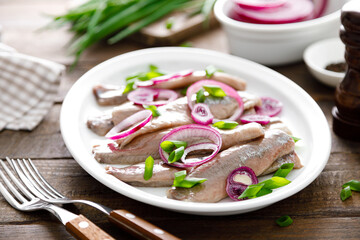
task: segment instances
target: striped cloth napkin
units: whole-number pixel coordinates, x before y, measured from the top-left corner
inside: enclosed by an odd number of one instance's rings
[[[15,130],[32,130],[38,125],[48,112],[53,104],[60,82],[60,78],[65,69],[65,66],[46,60],[37,58],[19,53],[7,45],[0,43],[0,131],[4,129]]]

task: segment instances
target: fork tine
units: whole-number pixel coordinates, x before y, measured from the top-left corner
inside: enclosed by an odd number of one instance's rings
[[[11,195],[3,185],[0,181],[0,191],[3,196],[7,201],[10,205],[17,209],[21,208],[20,207],[20,205]]]
[[[16,159],[19,161],[15,161],[14,159],[9,160],[11,161],[14,167],[15,172],[17,173],[19,177],[27,188],[36,196],[40,198],[48,198],[49,196],[40,189],[39,188],[35,182],[33,181],[31,177],[25,169],[19,159]]]
[[[5,184],[8,188],[15,196],[20,203],[28,202],[27,201],[14,187],[10,182],[8,179],[0,169],[0,176],[2,180],[3,180]],[[2,160],[0,160],[1,163],[4,167],[4,164]],[[14,198],[13,200],[15,200]]]
[[[49,184],[41,174],[32,162],[30,158],[29,157],[28,161],[32,168],[36,174],[37,176],[45,186],[53,192],[54,193],[52,194],[59,195],[55,197],[67,198],[65,196],[60,193]]]
[[[22,163],[23,163],[35,182],[39,185],[38,186],[53,198],[57,198],[59,196],[54,195],[51,191],[46,188],[43,183],[39,180],[38,176],[36,176],[33,170],[30,166],[28,162],[24,159],[22,159]]]
[[[32,199],[36,197],[28,191],[24,186],[24,185],[20,183],[20,182],[11,171],[1,159],[0,162],[2,166],[8,175],[15,184],[23,193],[26,196],[30,199]]]

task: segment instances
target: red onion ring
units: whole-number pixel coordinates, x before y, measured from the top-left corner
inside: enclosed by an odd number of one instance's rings
[[[143,127],[152,119],[152,112],[149,110],[143,110],[132,115],[125,119],[121,122],[112,128],[105,136],[107,138],[113,140],[115,140],[129,136]],[[133,125],[138,122],[140,122],[138,124],[131,128],[127,130],[123,131],[123,130],[128,128]]]
[[[208,156],[197,161],[193,161],[188,163],[182,158],[181,160],[186,162],[179,162],[169,163],[168,160],[169,154],[167,153],[159,146],[159,151],[161,159],[166,163],[170,165],[182,168],[193,167],[204,163],[210,160],[218,153],[220,149],[222,144],[222,140],[220,135],[218,131],[210,127],[196,124],[189,125],[185,125],[174,129],[168,133],[161,139],[160,143],[167,140],[182,140],[198,138],[201,139],[208,139],[214,143],[207,143],[193,144],[185,149],[183,157],[186,158],[185,152],[187,154],[192,151],[200,149],[204,149],[205,144],[206,146],[214,148],[214,151]],[[212,145],[213,144],[217,147],[216,148]]]
[[[208,106],[208,105],[201,103],[197,103],[199,104],[195,104],[193,110],[192,108],[191,116],[194,121],[199,124],[206,125],[210,124],[212,123],[214,118]]]
[[[178,94],[175,91],[167,89],[154,89],[140,88],[142,89],[137,89],[133,91],[128,94],[128,100],[136,104],[141,105],[150,105],[161,106],[173,101],[178,98]],[[165,100],[153,101],[157,98],[164,98],[168,100]]]
[[[260,123],[258,124],[264,125],[268,124],[270,121],[271,120],[269,116],[256,114],[252,114],[254,115],[247,115],[243,116],[240,118],[241,122],[245,124],[253,122]]]
[[[138,82],[137,81],[136,86],[141,87],[150,87],[154,86],[159,83],[182,77],[186,77],[192,75],[193,71],[194,70],[184,70],[177,73],[169,74],[153,78],[147,81]]]
[[[221,87],[223,91],[227,94],[227,96],[233,97],[238,103],[239,106],[232,116],[227,119],[214,119],[213,122],[223,121],[221,120],[235,121],[240,117],[243,112],[244,106],[243,102],[237,91],[228,85],[225,84],[217,81],[211,80],[201,80],[191,85],[187,90],[186,96],[187,96],[188,105],[192,111],[193,107],[194,109],[194,104],[192,100],[192,96],[204,85],[215,85]]]

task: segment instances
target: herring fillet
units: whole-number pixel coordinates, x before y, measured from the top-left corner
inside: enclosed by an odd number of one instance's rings
[[[94,158],[101,163],[118,164],[134,164],[142,162],[150,155],[154,158],[160,158],[159,147],[160,142],[163,136],[172,130],[172,128],[168,129],[162,130],[151,133],[148,133],[136,138],[123,148],[111,147],[105,144],[99,145],[94,145],[93,150]],[[222,140],[221,151],[235,145],[247,142],[263,136],[265,132],[261,125],[257,123],[248,123],[250,124],[240,125],[233,129],[227,130],[216,129],[220,133]],[[188,144],[194,144],[195,142],[192,142]],[[201,140],[202,143],[205,140]],[[194,141],[194,139],[190,140]]]
[[[174,174],[179,171],[183,170],[166,164],[161,160],[155,160],[153,168],[153,175],[148,181],[144,180],[145,163],[141,163],[123,168],[119,168],[108,166],[105,168],[107,173],[112,175],[122,181],[134,186],[160,187],[167,187],[172,185],[174,178]]]
[[[155,160],[154,164],[154,168],[153,175],[151,179],[146,181],[143,177],[145,170],[145,162],[121,168],[106,166],[107,173],[112,175],[118,179],[133,186],[144,187],[171,187],[175,178],[174,174],[179,171],[181,171],[184,169],[177,168],[166,164],[161,160]],[[287,163],[294,163],[294,168],[297,169],[302,167],[301,163],[299,158],[295,152],[292,152],[279,158],[264,172],[259,176],[263,176],[274,172],[279,169],[282,164]],[[186,170],[189,172],[192,168]]]
[[[139,105],[134,104],[131,102],[126,102],[122,104],[113,108],[112,113],[106,113],[94,116],[90,116],[87,121],[88,128],[99,135],[104,135],[115,125],[119,123],[128,117],[139,111],[144,109]],[[238,93],[242,99],[244,104],[244,111],[252,109],[256,106],[261,106],[261,99],[257,96],[247,92],[242,91],[238,91]]]
[[[236,145],[219,153],[214,159],[194,169],[187,177],[203,178],[207,178],[207,181],[190,189],[182,188],[176,188],[170,189],[167,193],[168,198],[184,201],[197,202],[217,202],[228,196],[225,189],[227,176],[237,167],[244,166],[250,167],[254,171],[256,175],[260,175],[273,164],[276,159],[292,152],[295,144],[292,138],[281,130],[270,130],[265,132],[265,137],[259,140],[243,145]]]

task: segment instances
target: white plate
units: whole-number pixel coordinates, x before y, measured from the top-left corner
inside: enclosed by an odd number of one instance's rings
[[[68,93],[63,103],[60,120],[62,134],[67,147],[80,166],[96,179],[110,188],[126,196],[153,206],[186,213],[202,215],[227,215],[243,213],[256,210],[262,208],[286,198],[298,192],[310,184],[321,172],[325,166],[330,155],[331,140],[329,128],[325,117],[321,110],[311,97],[297,85],[282,75],[259,64],[233,56],[212,51],[193,48],[165,47],[163,48],[153,48],[131,52],[108,60],[91,69],[76,82]],[[105,173],[104,166],[100,164],[92,157],[91,148],[93,144],[103,139],[87,129],[85,122],[89,115],[108,109],[97,105],[92,92],[92,87],[97,83],[123,84],[126,76],[134,72],[147,70],[149,64],[155,64],[162,70],[171,72],[186,69],[203,69],[208,65],[212,64],[228,73],[236,75],[246,80],[248,84],[248,91],[264,96],[271,96],[283,102],[284,108],[280,116],[288,125],[296,137],[301,137],[301,141],[297,143],[296,150],[299,155],[304,166],[301,170],[293,170],[288,177],[292,182],[288,185],[278,189],[268,195],[255,199],[237,202],[226,199],[218,203],[196,203],[179,201],[166,198],[165,194],[166,188],[137,188],[126,184]]]

